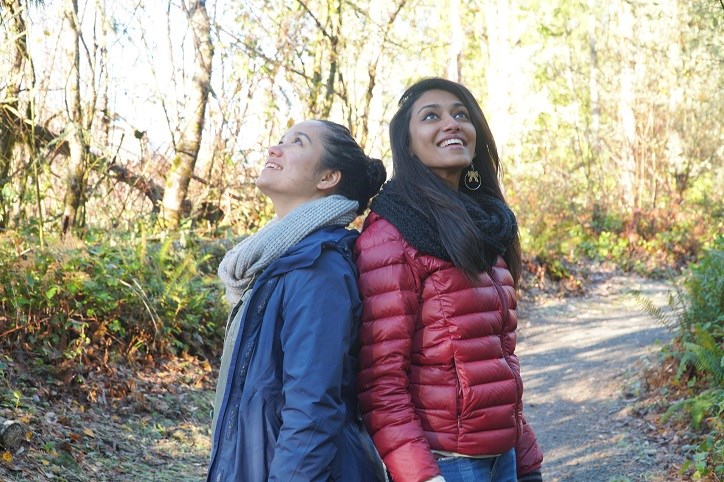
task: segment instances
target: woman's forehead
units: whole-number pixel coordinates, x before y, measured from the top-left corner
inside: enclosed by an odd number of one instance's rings
[[[423,92],[413,104],[413,110],[418,109],[423,105],[437,105],[460,104],[464,105],[461,99],[456,95],[448,91],[440,89],[433,89]]]
[[[309,135],[313,134],[318,137],[323,130],[324,126],[321,122],[314,120],[306,120],[298,123],[294,125],[289,129],[288,133],[295,132],[303,132]]]

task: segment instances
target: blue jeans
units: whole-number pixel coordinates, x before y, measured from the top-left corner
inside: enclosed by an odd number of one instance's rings
[[[508,452],[496,457],[484,458],[452,457],[442,458],[437,461],[443,476],[446,482],[516,482],[517,478],[516,473],[516,465],[515,450],[511,448]]]

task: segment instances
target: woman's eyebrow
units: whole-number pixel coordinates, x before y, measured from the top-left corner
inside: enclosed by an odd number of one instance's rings
[[[431,108],[441,108],[440,104],[429,104],[424,106],[423,106],[418,110],[418,114],[424,110],[424,109]],[[456,102],[450,105],[453,107],[465,107],[465,105],[461,102]]]
[[[305,137],[308,141],[310,143],[312,143],[310,136],[303,132],[295,132],[295,135],[301,136]]]
[[[424,110],[424,109],[431,108],[440,108],[440,105],[438,104],[430,104],[423,106],[418,110],[418,114]]]
[[[293,136],[303,136],[307,139],[309,143],[312,143],[311,137],[306,134],[307,133],[297,131],[291,134]],[[280,139],[279,144],[282,144],[284,141],[284,137]]]

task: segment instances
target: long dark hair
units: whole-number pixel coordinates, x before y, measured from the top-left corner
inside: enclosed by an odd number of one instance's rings
[[[473,161],[483,183],[480,189],[473,191],[464,186],[464,169],[459,180],[459,191],[475,200],[478,204],[483,205],[482,196],[491,196],[505,202],[499,181],[500,162],[494,138],[480,106],[470,91],[462,85],[442,78],[426,78],[415,83],[404,92],[399,103],[399,109],[393,117],[389,128],[393,161],[393,176],[400,188],[400,193],[410,205],[422,215],[430,217],[434,220],[444,246],[455,264],[471,279],[478,279],[478,274],[485,265],[484,257],[478,247],[482,245],[478,229],[474,228],[472,219],[447,184],[422,163],[410,150],[410,125],[412,106],[421,95],[430,90],[443,90],[455,95],[466,107],[476,131],[476,146]],[[503,256],[517,288],[522,266],[519,235],[517,229]]]
[[[341,179],[334,193],[359,202],[357,214],[362,214],[368,206],[370,200],[380,189],[386,178],[386,169],[380,160],[368,157],[354,139],[347,128],[331,121],[318,119],[325,127],[323,135],[324,150],[320,164],[320,170],[328,169],[341,171]]]

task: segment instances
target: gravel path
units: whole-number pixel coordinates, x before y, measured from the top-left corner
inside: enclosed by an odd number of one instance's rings
[[[533,425],[544,453],[543,475],[546,482],[618,482],[651,481],[662,482],[684,480],[668,474],[674,456],[661,447],[646,438],[642,420],[636,418],[628,408],[636,399],[632,389],[642,366],[642,360],[653,355],[670,336],[666,329],[644,314],[637,306],[629,290],[638,289],[660,307],[666,305],[670,286],[665,283],[626,276],[613,276],[594,284],[584,297],[561,299],[546,297],[521,304],[518,349],[525,388],[524,403],[527,420]]]

